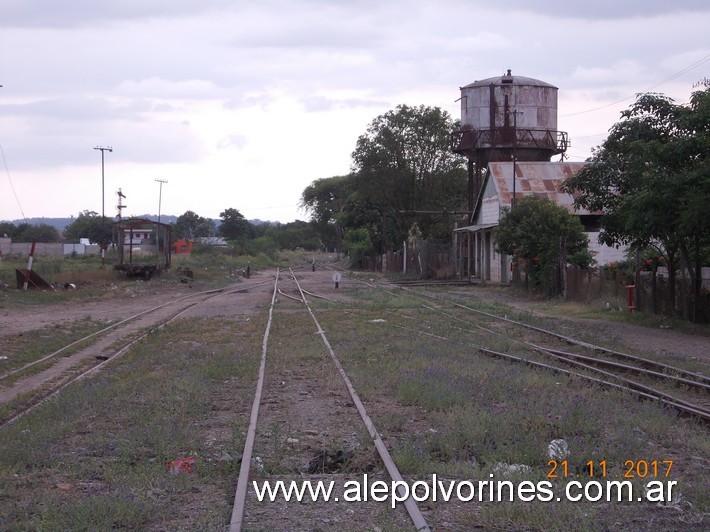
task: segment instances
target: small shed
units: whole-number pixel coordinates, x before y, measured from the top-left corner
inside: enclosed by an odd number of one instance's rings
[[[175,254],[190,254],[192,249],[193,241],[186,239],[177,239],[172,245],[174,255]]]

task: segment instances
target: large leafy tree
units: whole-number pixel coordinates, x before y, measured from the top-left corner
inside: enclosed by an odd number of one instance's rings
[[[378,252],[398,247],[407,236],[410,228],[416,223],[424,237],[449,237],[454,218],[446,215],[434,216],[416,211],[438,211],[455,210],[465,204],[467,176],[463,158],[450,151],[450,132],[457,127],[449,114],[437,107],[400,105],[395,109],[375,118],[365,133],[359,137],[353,155],[353,192],[348,209],[360,209],[361,213],[350,213],[350,219],[362,218],[361,223],[354,227],[367,227],[373,244]]]
[[[554,284],[549,282],[550,276],[562,257],[565,261],[581,267],[589,266],[592,258],[588,251],[588,239],[579,218],[567,212],[567,210],[546,199],[539,199],[534,196],[527,196],[515,202],[513,209],[505,210],[496,231],[496,244],[499,252],[512,256],[517,263],[523,265],[527,275],[535,287],[546,286],[552,288]]]
[[[178,217],[174,225],[174,232],[176,237],[192,240],[199,237],[208,237],[216,234],[216,228],[213,220],[200,216],[192,211],[187,211]]]
[[[700,301],[701,271],[710,245],[710,226],[706,209],[710,202],[710,87],[694,93],[689,105],[678,105],[671,99],[659,94],[641,94],[630,108],[622,113],[622,120],[613,126],[607,139],[594,153],[588,165],[565,184],[566,189],[577,193],[576,206],[603,213],[600,241],[612,245],[627,245],[637,249],[653,246],[665,255],[669,270],[671,309],[675,308],[675,280],[682,258],[694,282],[695,302]]]
[[[104,250],[112,240],[112,221],[100,215],[95,211],[85,210],[80,213],[76,219],[66,227],[63,233],[65,240],[72,242],[78,242],[82,238],[88,238],[90,242],[100,244]]]

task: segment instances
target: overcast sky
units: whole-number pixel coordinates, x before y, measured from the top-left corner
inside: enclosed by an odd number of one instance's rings
[[[477,80],[511,73],[545,81],[559,88],[558,129],[570,134],[569,160],[585,160],[639,92],[657,91],[685,104],[699,79],[710,76],[710,3],[705,0],[597,0],[589,3],[554,0],[486,2],[470,0],[110,0],[0,0],[0,147],[0,221],[32,217],[69,217],[85,210],[102,211],[101,153],[95,146],[113,147],[113,152],[105,152],[105,213],[115,217],[118,188],[126,195],[124,216],[158,213],[160,186],[156,179],[167,180],[162,189],[161,214],[179,215],[189,210],[213,219],[227,208],[236,208],[248,218],[286,222],[308,217],[297,207],[302,190],[316,179],[349,173],[355,142],[374,118],[400,104],[438,106],[460,119],[459,88]]]

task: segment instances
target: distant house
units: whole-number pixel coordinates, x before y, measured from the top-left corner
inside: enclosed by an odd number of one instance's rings
[[[153,235],[153,230],[144,228],[138,228],[125,231],[124,236],[124,244],[129,244],[138,245],[150,243],[151,239]]]
[[[598,243],[601,215],[584,210],[574,210],[574,195],[561,191],[561,186],[564,181],[579,172],[586,163],[580,162],[511,162],[489,162],[478,200],[471,220],[473,224],[454,229],[464,259],[469,261],[468,268],[470,275],[484,281],[506,283],[511,280],[511,257],[496,252],[496,230],[502,215],[503,208],[510,208],[514,188],[516,198],[532,195],[549,200],[578,216],[589,238],[589,248],[597,263],[602,265],[625,259],[626,250],[612,248]],[[515,168],[515,181],[512,175]]]
[[[208,246],[223,247],[227,247],[227,241],[222,237],[200,237],[196,240],[201,244]]]
[[[183,239],[179,239],[174,242],[172,246],[173,246],[173,254],[190,254],[192,249],[193,242],[191,240]]]

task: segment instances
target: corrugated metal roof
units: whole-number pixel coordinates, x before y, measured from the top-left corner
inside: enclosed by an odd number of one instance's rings
[[[461,227],[454,229],[454,232],[476,232],[482,229],[487,229],[493,227],[495,227],[499,224],[475,224],[477,225],[472,225]]]
[[[574,201],[574,195],[561,191],[561,186],[564,181],[577,173],[587,163],[581,162],[515,162],[515,190],[517,199],[530,195],[551,200],[556,204],[565,208],[571,213],[584,215],[592,213],[583,209],[575,210],[573,205]],[[493,182],[501,206],[510,207],[513,190],[513,161],[509,162],[491,162],[488,166],[490,173],[489,179]]]

